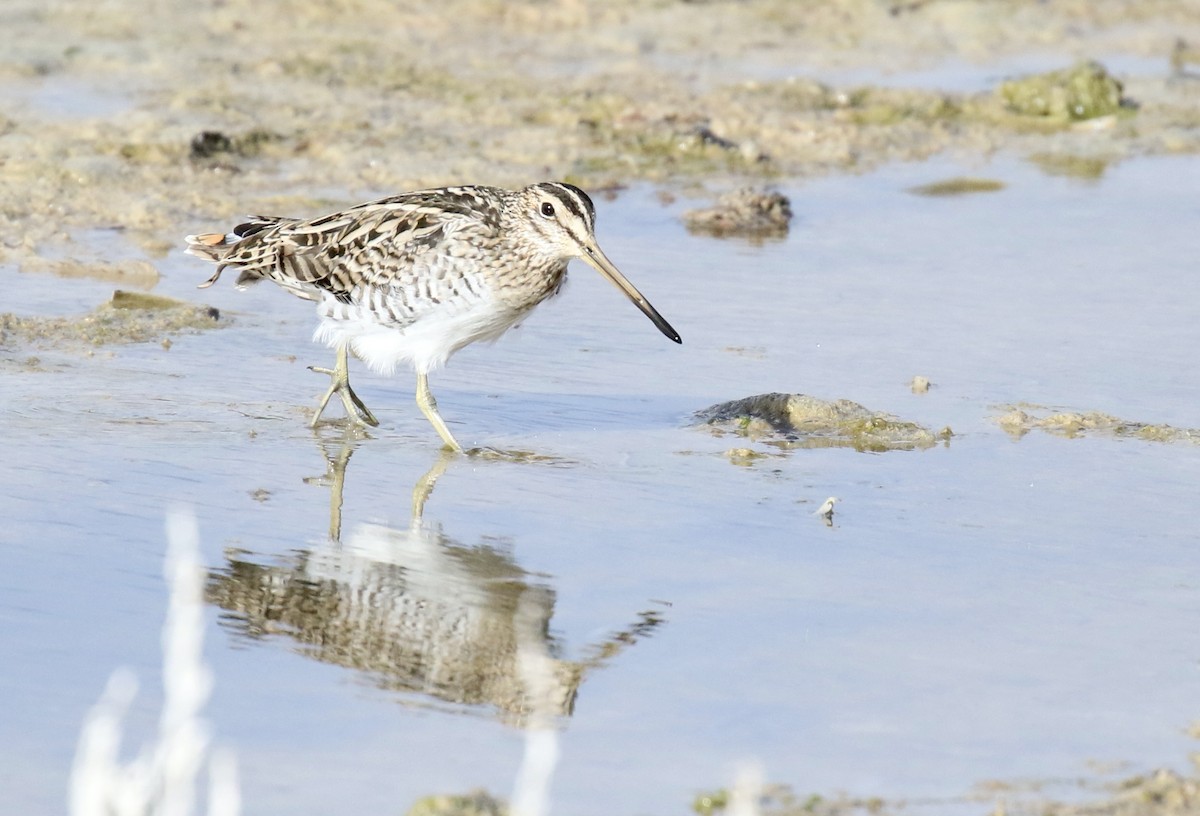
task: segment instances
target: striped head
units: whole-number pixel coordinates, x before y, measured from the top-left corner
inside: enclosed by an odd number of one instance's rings
[[[592,201],[584,191],[572,185],[559,182],[543,182],[526,187],[515,194],[516,216],[510,227],[517,233],[519,242],[540,255],[562,261],[578,258],[592,266],[627,296],[659,329],[663,334],[677,343],[681,342],[680,336],[608,259],[599,247],[594,234],[595,210]]]
[[[539,253],[554,255],[563,260],[585,256],[582,247],[595,244],[594,230],[595,210],[592,201],[584,191],[570,184],[554,182],[542,182],[525,188],[517,192],[515,197],[519,211],[516,220],[523,239],[535,245]]]

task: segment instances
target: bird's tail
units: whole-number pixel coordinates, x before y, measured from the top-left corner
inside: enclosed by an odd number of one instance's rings
[[[237,246],[247,238],[285,223],[293,222],[297,219],[271,216],[251,216],[246,222],[239,225],[230,233],[206,233],[186,236],[185,240],[187,244],[186,253],[218,264],[216,272],[197,288],[206,288],[214,284],[220,277],[225,268],[231,264],[226,260]],[[244,285],[247,281],[239,280],[239,284]]]
[[[228,254],[229,248],[238,240],[235,234],[207,233],[193,235],[189,235],[184,238],[187,243],[186,253],[193,255],[212,262],[220,262]]]

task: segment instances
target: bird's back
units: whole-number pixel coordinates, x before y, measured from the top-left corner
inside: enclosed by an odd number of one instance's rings
[[[217,271],[204,285],[212,285],[226,268],[239,269],[238,286],[245,286],[267,278],[299,297],[319,301],[331,298],[346,304],[366,304],[375,293],[408,295],[393,305],[393,320],[417,319],[425,308],[449,297],[467,295],[479,284],[459,280],[478,267],[479,256],[498,241],[500,197],[503,191],[479,187],[421,191],[384,198],[312,220],[256,215],[227,234],[188,235],[188,252],[219,264]]]

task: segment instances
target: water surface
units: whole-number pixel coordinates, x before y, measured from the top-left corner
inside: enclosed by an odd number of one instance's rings
[[[101,348],[89,357],[68,349],[3,349],[5,488],[0,499],[0,642],[6,655],[2,789],[13,813],[59,813],[79,725],[115,665],[130,664],[144,681],[127,740],[149,734],[157,714],[164,508],[180,500],[196,506],[213,590],[207,651],[218,681],[209,713],[219,741],[237,748],[247,813],[402,812],[420,796],[482,788],[508,794],[523,744],[502,689],[445,680],[443,660],[510,671],[511,646],[532,633],[570,677],[554,800],[564,813],[685,813],[694,793],[727,784],[737,762],[758,757],[770,778],[812,792],[910,797],[959,795],[984,779],[1075,777],[1093,760],[1181,766],[1195,744],[1183,731],[1197,716],[1200,586],[1196,579],[1198,448],[1124,439],[1005,435],[990,419],[999,404],[1026,401],[1185,427],[1200,427],[1194,229],[1200,160],[1185,158],[1126,162],[1093,181],[1048,176],[1018,162],[894,166],[872,175],[783,186],[798,216],[787,240],[759,245],[687,235],[676,218],[687,200],[663,207],[647,189],[599,203],[599,237],[607,252],[684,336],[673,345],[586,266],[574,269],[566,292],[493,347],[468,348],[432,380],[442,411],[463,443],[537,452],[550,462],[450,460],[414,526],[412,488],[439,462],[438,439],[413,404],[411,377],[377,378],[355,368],[356,387],[383,425],[345,444],[339,428],[306,429],[307,413],[325,384],[304,366],[332,362],[328,351],[310,344],[311,307],[269,287],[193,289],[210,271],[181,254],[162,260],[160,292],[218,305],[230,327],[159,344]],[[688,427],[691,411],[765,390],[847,399],[957,434],[947,447],[879,455],[829,447],[786,452]],[[6,308],[21,313],[82,313],[112,286],[8,271]],[[915,197],[907,188],[963,173],[1004,180],[1004,191],[957,198]],[[345,461],[338,543],[330,539],[329,462]],[[251,598],[294,600],[295,613],[254,616]],[[830,494],[843,499],[831,529],[809,514]],[[746,444],[772,456],[739,467],[724,454]],[[918,373],[937,384],[923,396],[905,386]],[[19,364],[36,353],[43,371]]]

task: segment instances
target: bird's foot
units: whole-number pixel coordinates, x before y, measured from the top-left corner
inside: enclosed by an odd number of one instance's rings
[[[336,394],[341,398],[348,418],[351,422],[374,427],[379,425],[379,422],[350,386],[346,372],[338,369],[331,369],[315,366],[309,366],[309,370],[328,375],[331,380],[330,386],[322,398],[321,402],[310,423],[310,427],[316,427],[331,398]]]

